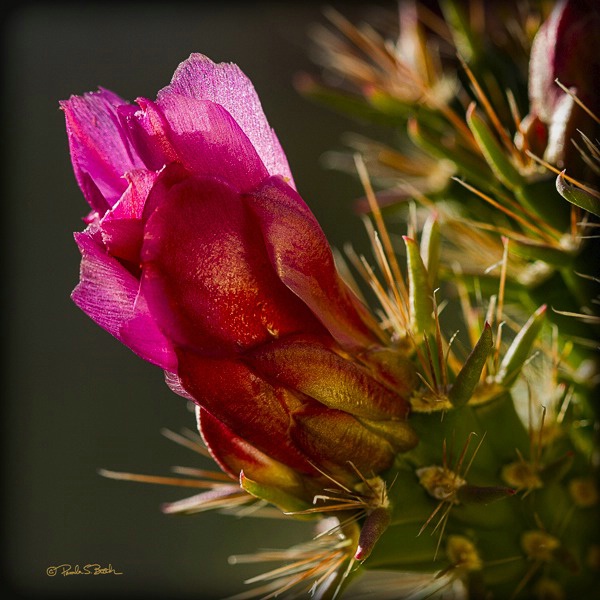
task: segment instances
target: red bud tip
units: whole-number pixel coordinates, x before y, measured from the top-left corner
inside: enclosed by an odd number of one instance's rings
[[[354,556],[354,559],[358,561],[362,561],[367,558],[367,554],[364,548],[360,545],[358,545],[356,552]]]

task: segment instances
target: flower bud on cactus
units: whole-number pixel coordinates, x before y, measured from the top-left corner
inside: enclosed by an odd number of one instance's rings
[[[538,31],[532,45],[529,78],[529,90],[531,109],[528,118],[528,131],[532,145],[543,152],[545,159],[569,170],[574,175],[583,175],[582,166],[578,166],[578,151],[571,141],[577,134],[578,129],[593,139],[597,136],[597,124],[591,115],[600,113],[600,103],[595,82],[600,78],[600,61],[596,49],[600,43],[600,10],[595,2],[568,0],[563,0],[556,3],[549,17]],[[563,92],[566,87],[573,95]],[[588,108],[587,112],[576,100]]]

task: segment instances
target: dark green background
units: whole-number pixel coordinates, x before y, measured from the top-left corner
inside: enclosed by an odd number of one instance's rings
[[[293,74],[303,69],[315,70],[307,57],[309,24],[323,20],[320,4],[295,2],[256,4],[225,1],[217,3],[23,3],[3,15],[4,59],[3,128],[3,306],[4,380],[2,421],[3,461],[3,582],[17,597],[69,597],[217,598],[240,590],[243,578],[262,571],[263,567],[227,566],[227,556],[264,547],[284,548],[311,535],[306,525],[292,522],[235,518],[212,514],[185,517],[162,516],[159,504],[185,496],[178,489],[106,480],[96,473],[101,468],[167,475],[170,465],[198,466],[197,456],[160,436],[160,428],[194,427],[194,420],[184,400],[167,390],[160,370],[146,364],[89,320],[70,302],[69,295],[77,281],[79,257],[71,232],[82,229],[87,207],[72,175],[59,100],[104,86],[133,101],[137,96],[151,97],[168,82],[176,66],[195,50],[217,61],[237,62],[255,84],[268,117],[288,156],[300,192],[315,212],[333,245],[340,246],[347,240],[363,240],[363,225],[352,213],[352,200],[361,192],[357,183],[347,175],[325,171],[318,162],[323,151],[340,146],[340,134],[355,125],[301,98],[292,87]],[[113,565],[123,576],[48,578],[46,567],[64,563]]]

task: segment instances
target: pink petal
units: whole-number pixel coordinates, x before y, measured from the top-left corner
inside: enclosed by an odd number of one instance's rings
[[[223,107],[239,125],[254,147],[270,175],[280,175],[286,179],[290,185],[294,185],[287,160],[274,131],[270,128],[255,90],[251,82],[242,72],[237,65],[226,63],[216,64],[208,58],[200,54],[192,54],[188,59],[179,65],[169,85],[158,93],[159,104],[165,101],[165,95],[178,94],[199,100],[208,100]]]
[[[187,178],[178,182],[172,173],[178,169],[174,166],[163,171],[148,200],[147,207],[156,207],[148,217],[142,254],[142,292],[162,330],[176,344],[192,348],[199,353],[211,356],[235,353],[285,334],[302,331],[322,333],[322,327],[306,307],[278,279],[271,266],[260,231],[234,189],[219,180]],[[161,185],[172,178],[172,186]]]
[[[117,115],[118,106],[127,105],[125,101],[110,91],[101,89],[100,91],[79,96],[73,96],[69,99],[60,103],[65,114],[71,157],[76,178],[90,205],[101,214],[105,212],[106,206],[98,206],[98,201],[90,190],[89,179],[99,191],[109,206],[113,205],[127,187],[127,183],[123,178],[124,173],[133,169],[141,168],[143,164],[134,152],[123,131]]]
[[[273,177],[264,182],[261,187],[244,197],[249,208],[256,217],[262,232],[272,265],[285,285],[297,295],[314,313],[337,341],[346,348],[363,348],[377,343],[377,325],[364,307],[341,279],[336,270],[332,253],[324,234],[315,218],[299,195],[279,178]]]
[[[136,298],[131,317],[121,328],[120,335],[123,343],[144,359],[166,370],[175,370],[177,366],[177,359],[170,340],[164,336],[151,315],[145,298],[140,295]]]
[[[82,255],[82,260],[80,270],[80,281],[73,292],[72,297],[75,303],[99,325],[114,336],[118,337],[121,326],[131,315],[140,282],[132,275],[116,260],[107,254],[105,249],[94,237],[93,233],[89,229],[82,233],[78,233],[74,236]]]
[[[143,170],[127,172],[124,177],[129,186],[119,200],[113,207],[110,215],[106,215],[105,219],[141,219],[147,198],[158,176],[158,172]]]
[[[105,214],[100,223],[100,228],[103,242],[109,253],[113,256],[129,263],[132,268],[139,269],[141,247],[143,239],[143,220],[144,208],[149,194],[159,173],[149,171],[132,171],[125,176],[129,183],[128,187],[116,204]]]
[[[100,219],[106,212],[110,210],[111,206],[90,175],[86,172],[82,172],[78,180],[79,185],[83,193],[86,200],[92,209],[89,215],[83,220],[87,223]],[[75,168],[75,172],[77,176],[77,171]]]
[[[191,352],[178,348],[178,375],[185,390],[194,397],[195,402],[219,421],[235,435],[268,456],[302,472],[313,471],[306,458],[298,450],[291,441],[288,434],[290,423],[289,411],[291,407],[300,407],[299,401],[284,390],[275,388],[257,375],[239,360],[209,359],[201,357]]]
[[[166,369],[175,369],[176,359],[170,344],[156,327],[147,309],[144,310],[144,301],[137,298],[139,282],[119,261],[107,254],[104,248],[91,231],[74,234],[82,255],[80,281],[72,294],[73,301],[95,322],[129,347],[143,358]]]
[[[141,110],[133,111],[130,106],[120,111],[135,145],[148,168],[158,170],[172,162],[179,162],[192,174],[198,176],[212,176],[221,178],[241,190],[250,190],[269,175],[252,144],[227,111],[213,103],[173,94],[166,94],[156,103],[143,99],[137,99]]]
[[[102,237],[103,243],[109,253],[116,258],[127,261],[133,265],[139,264],[139,259],[143,235],[143,224],[141,220],[137,219],[112,219],[101,224]]]

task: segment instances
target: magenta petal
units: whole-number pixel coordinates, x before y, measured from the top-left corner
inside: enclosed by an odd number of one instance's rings
[[[133,271],[139,270],[140,252],[143,239],[143,223],[142,219],[147,198],[158,175],[156,172],[146,171],[131,171],[125,177],[130,185],[115,205],[104,215],[99,225],[103,243],[109,254],[121,260],[126,261]]]
[[[142,290],[160,327],[175,344],[190,348],[203,355],[228,355],[288,333],[303,331],[322,332],[322,327],[310,312],[279,280],[271,266],[261,234],[236,191],[226,184],[217,180],[188,178],[178,181],[173,175],[174,167],[166,169],[157,181],[146,207],[156,206],[147,219],[142,256]],[[172,178],[174,182],[170,187],[162,184]]]
[[[92,210],[89,216],[85,219],[85,222],[89,223],[100,218],[111,209],[111,205],[104,195],[102,193],[89,173],[83,172],[78,180],[80,188],[83,192],[85,198]]]
[[[242,190],[250,190],[269,175],[250,141],[225,109],[213,103],[173,94],[166,94],[156,103],[143,99],[138,99],[141,109],[134,112],[127,106],[122,113],[133,141],[148,168],[158,170],[173,162],[179,162],[194,176],[212,176],[224,179]]]
[[[138,99],[139,106],[129,104],[119,107],[118,115],[123,127],[127,132],[132,144],[146,167],[151,170],[158,171],[167,164],[178,160],[177,154],[173,148],[169,136],[170,128],[161,111],[150,100]]]
[[[119,259],[125,260],[134,265],[139,264],[139,258],[143,234],[143,224],[141,220],[131,219],[113,219],[101,224],[102,238],[103,242],[106,248],[111,255]]]
[[[82,260],[80,270],[80,281],[72,295],[74,302],[99,325],[117,338],[122,324],[131,316],[139,284],[138,280],[134,277],[116,260],[108,255],[103,246],[96,241],[90,231],[80,232],[74,236],[82,254]]]
[[[123,178],[124,173],[133,169],[141,168],[143,164],[133,152],[131,146],[123,132],[117,113],[117,108],[127,103],[111,91],[101,90],[95,93],[89,93],[82,96],[73,96],[68,100],[61,102],[61,107],[64,111],[72,161],[76,178],[83,192],[93,209],[103,214],[105,207],[98,207],[98,201],[91,195],[89,177],[109,205],[113,205],[127,187],[127,183]]]
[[[94,239],[93,234],[88,231],[74,235],[82,254],[80,281],[72,294],[73,301],[95,322],[129,347],[143,358],[165,369],[174,369],[176,365],[176,358],[169,342],[160,332],[151,318],[143,300],[137,299],[139,281],[115,259],[108,255],[102,245]]]
[[[179,65],[169,85],[158,93],[159,104],[163,102],[167,94],[177,94],[200,100],[208,100],[223,107],[234,119],[253,145],[270,175],[281,175],[293,186],[292,176],[286,157],[274,132],[270,127],[265,116],[258,96],[251,82],[236,65],[228,63],[216,64],[208,58],[200,54],[192,54],[188,59]]]
[[[365,348],[377,343],[377,326],[363,306],[338,275],[331,250],[323,232],[315,218],[299,195],[279,178],[273,176],[257,189],[243,198],[258,220],[272,264],[284,284],[305,302],[337,341],[346,348]]]
[[[291,423],[289,411],[300,406],[297,399],[284,390],[273,387],[256,374],[239,360],[208,359],[178,348],[178,375],[185,390],[194,397],[196,403],[231,430],[231,432],[270,457],[292,467],[304,472],[312,471],[307,459],[301,454],[289,438],[288,431]]]
[[[144,359],[167,370],[174,370],[177,366],[177,360],[170,340],[166,338],[152,317],[145,299],[138,295],[131,318],[121,327],[121,341]]]
[[[158,172],[142,170],[132,171],[125,174],[125,179],[128,183],[128,187],[117,203],[113,207],[110,214],[106,215],[105,219],[141,219],[147,198],[158,176]]]
[[[140,257],[140,252],[144,235],[144,226],[142,220],[147,198],[158,175],[153,171],[131,171],[124,177],[130,184],[117,202],[102,218],[99,224],[99,230],[102,236],[102,243],[110,255],[126,262],[129,269],[135,272],[139,271]]]

